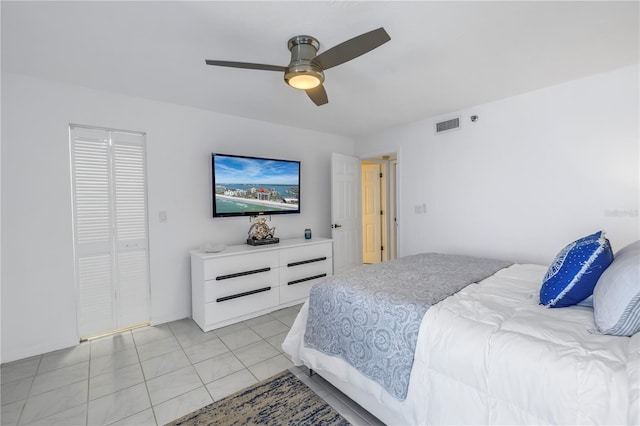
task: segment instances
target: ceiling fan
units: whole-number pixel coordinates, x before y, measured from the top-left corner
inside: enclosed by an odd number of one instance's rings
[[[294,88],[304,90],[312,101],[318,106],[328,103],[327,94],[323,86],[324,76],[324,71],[358,57],[376,48],[390,40],[390,37],[382,27],[375,30],[357,36],[316,55],[320,45],[316,38],[306,35],[295,36],[288,41],[288,48],[291,53],[291,62],[286,66],[281,66],[253,63],[213,60],[206,60],[206,64],[211,65],[248,69],[284,72],[284,81]]]

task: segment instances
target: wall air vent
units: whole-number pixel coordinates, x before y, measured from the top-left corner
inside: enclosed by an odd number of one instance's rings
[[[459,117],[441,122],[436,123],[436,133],[439,133],[456,129],[460,127],[460,121]]]

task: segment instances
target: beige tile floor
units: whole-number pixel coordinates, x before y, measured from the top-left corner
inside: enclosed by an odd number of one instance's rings
[[[189,318],[154,327],[145,327],[84,343],[72,348],[40,355],[1,365],[1,400],[0,421],[1,425],[162,425],[286,369],[290,369],[354,425],[379,425],[383,424],[317,375],[309,377],[302,368],[295,367],[281,350],[281,345],[301,306],[296,306],[205,333]]]

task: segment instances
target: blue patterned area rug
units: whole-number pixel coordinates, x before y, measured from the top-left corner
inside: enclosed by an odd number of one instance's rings
[[[234,425],[307,425],[346,426],[351,425],[327,403],[288,370],[272,377],[211,404],[169,423],[172,426],[221,425],[229,426]]]

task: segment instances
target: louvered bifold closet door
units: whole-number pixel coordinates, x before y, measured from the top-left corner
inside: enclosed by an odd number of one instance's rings
[[[119,328],[149,321],[149,293],[147,231],[146,186],[144,160],[145,156],[141,135],[112,132],[116,221],[116,266],[117,270],[116,293],[118,300],[117,320]]]
[[[110,130],[71,126],[70,133],[74,214],[74,241],[75,245],[78,331],[80,337],[86,337],[149,321],[149,292],[147,238],[144,134],[115,132]]]
[[[113,284],[112,233],[112,219],[110,179],[111,171],[108,131],[82,128],[71,128],[71,153],[73,177],[75,247],[76,263],[77,309],[78,331],[81,337],[116,328]]]

